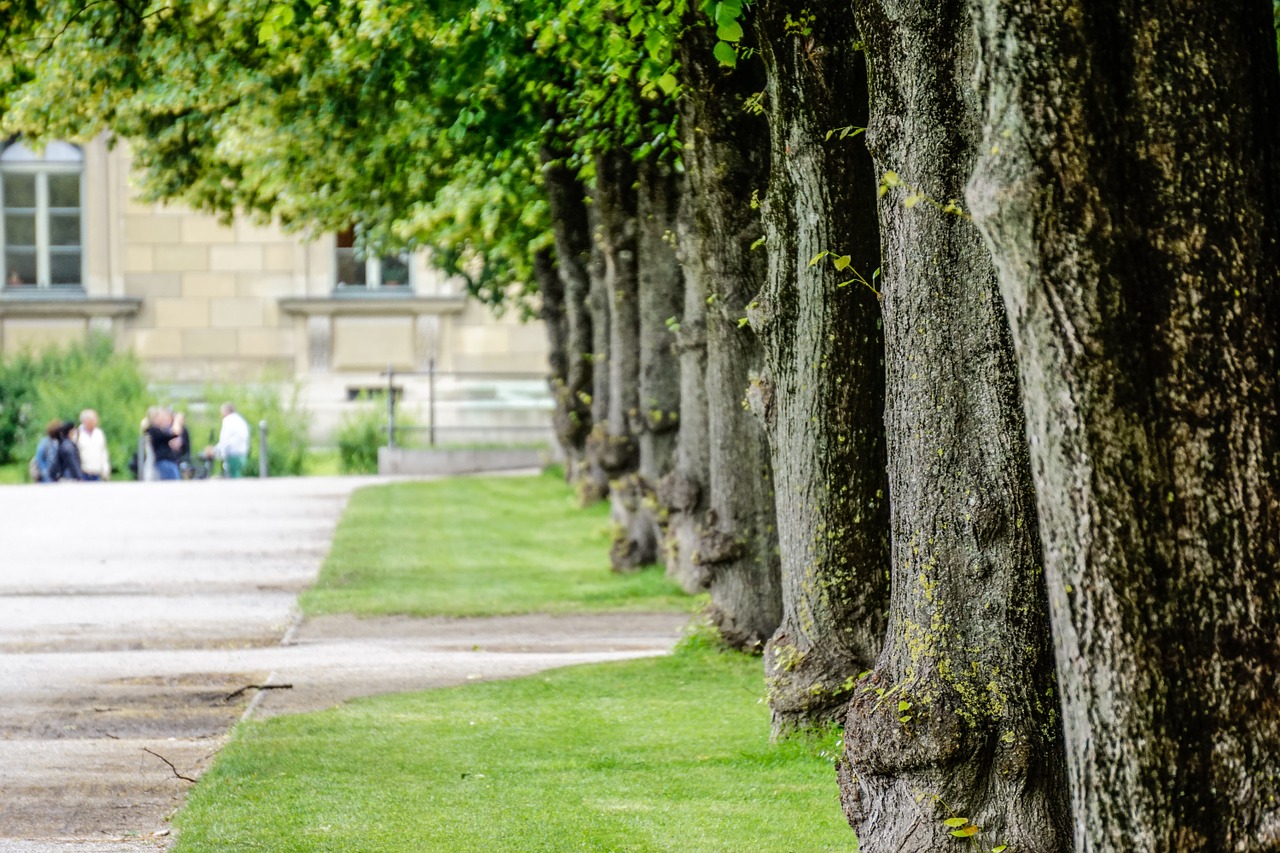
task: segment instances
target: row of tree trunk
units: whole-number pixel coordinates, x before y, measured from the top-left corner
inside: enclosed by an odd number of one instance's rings
[[[865,851],[940,850],[971,836],[986,850],[1280,850],[1280,427],[1277,340],[1280,247],[1280,84],[1269,2],[975,0],[811,2],[801,14],[780,0],[759,0],[734,69],[714,60],[715,30],[691,14],[679,42],[683,174],[618,148],[599,152],[589,189],[548,150],[544,176],[556,229],[555,256],[537,264],[552,343],[557,431],[582,499],[609,498],[617,530],[610,557],[619,572],[659,560],[686,589],[710,591],[712,621],[731,646],[762,651],[775,733],[839,722],[846,733],[838,773],[844,809]]]

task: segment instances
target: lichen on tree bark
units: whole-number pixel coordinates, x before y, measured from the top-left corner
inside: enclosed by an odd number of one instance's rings
[[[1069,848],[1064,769],[1034,502],[1012,346],[989,253],[974,225],[949,202],[961,197],[980,143],[979,105],[971,87],[976,39],[963,0],[926,4],[858,0],[855,11],[871,71],[872,103],[868,142],[882,176],[891,173],[881,204],[887,397],[886,414],[892,546],[892,593],[886,643],[875,668],[851,701],[845,729],[845,760],[840,769],[842,800],[865,850],[939,850],[955,842],[945,819],[965,816],[978,830],[984,850],[1002,843],[1015,850],[1062,851]]]

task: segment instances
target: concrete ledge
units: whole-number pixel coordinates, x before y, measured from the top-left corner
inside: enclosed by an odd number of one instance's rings
[[[306,316],[371,316],[409,316],[459,314],[466,308],[466,296],[416,296],[398,293],[387,296],[375,294],[341,295],[326,297],[286,297],[278,300],[279,309],[286,314]]]
[[[412,449],[381,447],[378,452],[378,473],[384,475],[446,475],[534,468],[539,468],[553,461],[551,450],[543,448],[475,449]]]

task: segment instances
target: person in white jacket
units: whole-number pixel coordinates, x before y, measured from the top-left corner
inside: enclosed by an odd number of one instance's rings
[[[105,481],[110,479],[111,469],[108,444],[104,433],[99,427],[99,418],[95,410],[85,409],[79,414],[80,426],[75,441],[80,457],[82,472],[86,481]]]
[[[214,449],[216,456],[224,461],[227,476],[238,479],[242,474],[249,447],[251,436],[249,424],[235,409],[232,403],[224,402],[221,407],[222,422],[218,443]]]

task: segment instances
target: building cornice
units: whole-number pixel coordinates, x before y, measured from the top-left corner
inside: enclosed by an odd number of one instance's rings
[[[57,317],[91,318],[96,317],[125,317],[134,315],[141,309],[143,299],[133,297],[107,298],[49,294],[22,294],[2,293],[0,297],[0,317],[34,317],[38,318]]]
[[[412,316],[458,314],[466,308],[466,296],[382,296],[371,294],[362,294],[357,296],[302,297],[282,297],[278,303],[281,311],[288,314],[306,316]]]

